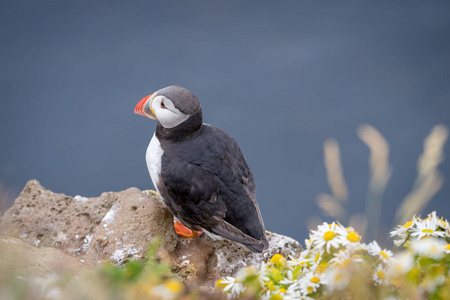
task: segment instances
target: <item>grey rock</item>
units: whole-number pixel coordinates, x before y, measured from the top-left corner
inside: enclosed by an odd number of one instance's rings
[[[88,198],[79,196],[72,197],[62,194],[54,193],[42,187],[37,180],[30,180],[12,206],[3,216],[0,222],[0,235],[19,237],[25,240],[31,245],[45,247],[53,247],[73,256],[80,257],[89,262],[100,262],[112,260],[117,264],[121,264],[129,258],[143,258],[147,248],[154,238],[160,237],[167,251],[174,251],[176,244],[176,234],[173,228],[173,217],[161,202],[155,193],[142,192],[136,188],[132,188],[119,192],[105,192],[99,197]]]
[[[163,243],[163,248],[169,252],[174,252],[177,242],[177,237],[173,225],[173,217],[169,211],[164,206],[155,193],[143,192],[136,188],[130,188],[124,191],[115,193],[117,200],[105,215],[100,223],[94,231],[87,247],[85,258],[89,261],[95,261],[99,262],[110,260],[119,265],[130,259],[140,259],[145,257],[146,251],[150,243],[156,238],[160,238]]]
[[[12,237],[0,236],[0,271],[0,282],[6,280],[13,274],[24,276],[43,276],[51,274],[77,274],[84,270],[88,269],[90,266],[76,258],[63,253],[62,251],[49,247],[42,247],[38,248],[30,245],[25,241],[21,239]]]
[[[79,196],[72,197],[54,193],[44,188],[35,180],[30,180],[12,206],[0,219],[0,235],[21,238],[31,245],[38,247],[50,247],[60,250],[76,259],[92,265],[108,260],[119,266],[129,259],[140,259],[145,257],[147,248],[156,237],[162,240],[162,248],[159,254],[162,260],[169,261],[185,280],[211,286],[220,278],[235,275],[241,268],[252,265],[258,268],[276,253],[292,258],[297,258],[302,250],[301,244],[291,238],[267,231],[269,249],[260,254],[253,253],[240,244],[227,240],[212,240],[206,235],[193,239],[177,238],[173,225],[173,217],[160,200],[156,192],[150,191],[143,192],[136,188],[132,188],[119,192],[106,192],[99,197],[87,198]]]
[[[0,223],[0,235],[4,235],[23,238],[30,244],[35,246],[52,247],[59,249],[70,255],[74,255],[82,246],[87,236],[92,233],[116,200],[116,195],[109,193],[105,193],[99,198],[70,197],[63,194],[54,193],[42,187],[37,180],[29,180],[26,185],[10,209],[5,212]]]
[[[208,241],[213,246],[218,262],[216,267],[217,279],[234,275],[241,269],[248,266],[253,266],[258,269],[260,268],[262,264],[268,262],[273,255],[278,253],[287,258],[297,258],[303,249],[301,245],[295,240],[286,236],[266,231],[266,235],[269,242],[269,249],[260,254],[250,252],[250,251],[243,246],[235,242],[228,240],[212,241],[209,237],[205,236],[204,239]]]

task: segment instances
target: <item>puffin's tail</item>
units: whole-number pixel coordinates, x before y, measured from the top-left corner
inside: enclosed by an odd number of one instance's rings
[[[226,238],[242,244],[248,248],[251,252],[260,253],[264,250],[268,249],[269,245],[265,235],[259,240],[244,233],[239,229],[224,220],[222,220],[219,224],[211,229],[212,232]]]
[[[267,249],[268,247],[265,243],[262,243],[258,244],[242,244],[245,246],[251,251],[255,253],[262,253],[262,251]]]

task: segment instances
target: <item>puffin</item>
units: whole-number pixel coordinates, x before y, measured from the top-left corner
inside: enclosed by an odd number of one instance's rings
[[[253,252],[260,253],[269,246],[263,221],[256,199],[254,177],[236,141],[224,131],[211,125],[203,123],[202,110],[199,101],[195,95],[185,88],[178,86],[168,86],[141,99],[135,107],[134,113],[159,121],[146,151],[146,162],[152,182],[164,204],[175,217],[174,227],[178,235],[187,238],[196,237],[203,232],[215,240],[224,238],[240,243]]]

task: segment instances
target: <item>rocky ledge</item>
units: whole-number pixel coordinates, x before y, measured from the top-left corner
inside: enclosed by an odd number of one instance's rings
[[[5,270],[12,269],[24,275],[30,274],[41,275],[52,273],[76,273],[106,261],[119,265],[130,259],[141,259],[145,257],[148,246],[156,237],[163,241],[159,257],[171,263],[178,272],[190,270],[186,280],[194,280],[202,284],[210,285],[220,278],[233,275],[241,268],[250,265],[257,267],[268,260],[274,253],[280,253],[287,257],[296,258],[302,249],[301,245],[291,238],[268,231],[269,249],[261,254],[252,253],[243,246],[228,240],[213,241],[205,235],[194,239],[185,239],[177,236],[173,227],[173,217],[161,202],[156,192],[132,188],[119,192],[105,192],[99,197],[88,198],[80,196],[71,197],[63,194],[54,193],[42,187],[37,180],[30,180],[9,210],[5,212],[0,221],[0,269]]]

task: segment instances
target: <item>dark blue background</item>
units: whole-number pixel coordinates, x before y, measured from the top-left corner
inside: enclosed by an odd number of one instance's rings
[[[383,220],[385,228],[390,226],[396,209],[414,182],[417,158],[422,151],[422,142],[435,124],[450,125],[450,3],[443,1],[377,1],[373,2],[319,1],[0,1],[0,8],[0,180],[16,197],[28,179],[37,179],[48,189],[70,195],[97,196],[106,191],[118,191],[134,186],[144,190],[152,187],[144,159],[146,148],[155,128],[155,122],[133,114],[134,107],[141,98],[163,87],[174,84],[189,88],[202,102],[205,121],[225,130],[238,141],[255,175],[258,201],[268,230],[289,235],[300,240],[307,237],[306,220],[311,216],[321,214],[314,201],[319,192],[329,192],[323,160],[323,143],[327,137],[335,137],[340,143],[344,172],[350,192],[349,211],[363,213],[368,186],[368,150],[355,133],[361,123],[369,123],[378,129],[390,143],[393,172],[383,203]],[[447,180],[425,211],[438,210],[438,214],[449,217],[449,192],[450,164],[447,159],[440,168]]]

